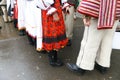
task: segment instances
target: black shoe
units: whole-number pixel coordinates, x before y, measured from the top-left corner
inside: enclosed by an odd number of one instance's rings
[[[63,62],[59,59],[58,59],[57,55],[57,51],[51,51],[48,53],[49,61],[50,65],[56,67],[58,67],[63,66]]]
[[[26,34],[25,30],[20,30],[19,32],[19,36],[24,36]]]
[[[13,20],[14,26],[16,29],[17,27],[18,20],[16,19]]]
[[[33,38],[27,34],[28,42],[29,44],[33,46],[34,44]]]
[[[95,65],[95,69],[96,69],[102,74],[103,74],[107,73],[108,69],[109,68],[101,66],[96,63]]]
[[[67,46],[71,46],[72,45],[72,41],[70,40],[68,40]]]
[[[63,62],[62,61],[58,59],[57,61],[50,61],[50,65],[54,67],[58,67],[63,66]]]
[[[83,74],[87,71],[80,68],[75,64],[70,63],[66,63],[68,64],[65,66],[67,66],[69,70],[80,73],[81,75],[85,75]]]

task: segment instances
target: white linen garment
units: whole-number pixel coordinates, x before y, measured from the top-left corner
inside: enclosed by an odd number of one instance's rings
[[[36,38],[37,42],[36,45],[37,43],[37,50],[41,49],[42,47],[42,23],[41,19],[42,21],[41,16],[41,9],[37,8],[36,5],[36,0],[34,0],[30,1],[26,0],[26,4],[24,5],[26,5],[25,12],[25,24],[26,30],[31,37]]]
[[[91,19],[91,25],[89,27],[85,27],[85,29],[83,37],[81,44],[81,46],[77,60],[76,65],[81,68],[87,70],[92,70],[94,69],[94,65],[96,61],[99,65],[100,65],[104,67],[110,67],[110,60],[112,48],[112,42],[116,27],[117,27],[118,21],[119,20],[116,20],[112,29],[103,29],[99,30],[97,29],[98,19]]]
[[[26,4],[26,0],[17,0],[18,8],[18,29],[21,30],[19,29],[24,29],[25,27],[25,12]]]

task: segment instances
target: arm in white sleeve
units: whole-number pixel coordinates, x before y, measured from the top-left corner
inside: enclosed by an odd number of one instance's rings
[[[56,12],[57,10],[57,9],[53,7],[49,7],[47,11],[47,15],[50,15]]]
[[[64,9],[70,5],[70,4],[66,2],[69,0],[61,0],[62,4],[63,4],[62,9]]]
[[[36,6],[41,9],[46,10],[47,10],[47,15],[51,15],[53,13],[57,11],[58,10],[50,5],[54,4],[54,0],[36,0]]]

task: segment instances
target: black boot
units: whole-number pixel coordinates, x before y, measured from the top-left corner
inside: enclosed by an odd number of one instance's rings
[[[24,36],[26,34],[25,30],[19,30],[19,36]]]
[[[32,38],[33,40],[34,45],[36,48],[37,43],[36,42],[36,38]]]
[[[96,63],[95,65],[95,69],[96,69],[102,74],[103,74],[107,73],[108,69],[107,67],[100,66],[100,65]]]
[[[34,45],[34,41],[33,41],[32,37],[27,34],[27,37],[30,45]]]
[[[58,58],[58,54],[57,51],[54,51],[54,59],[57,66],[63,66],[63,62]]]
[[[63,62],[62,61],[58,59],[57,55],[57,51],[51,51],[48,53],[49,61],[49,62],[51,66],[55,66],[58,67],[63,65]]]
[[[67,45],[67,46],[71,46],[72,44],[72,42],[69,38]]]
[[[80,73],[82,75],[84,75],[86,71],[86,70],[80,68],[75,64],[71,63],[67,63],[66,65],[69,70]]]
[[[18,20],[16,19],[13,20],[14,23],[14,27],[17,28],[17,26]]]
[[[55,66],[54,53],[53,54],[51,50],[50,52],[48,52],[49,63],[51,66]]]

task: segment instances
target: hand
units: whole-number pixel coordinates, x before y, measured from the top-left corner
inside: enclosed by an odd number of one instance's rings
[[[57,13],[54,13],[53,16],[53,20],[55,21],[59,21],[59,17]]]
[[[69,14],[69,7],[66,7],[66,13]]]
[[[69,7],[67,7],[63,9],[64,14],[69,14]]]
[[[85,26],[90,26],[90,22],[91,18],[89,17],[85,18],[83,20]]]

